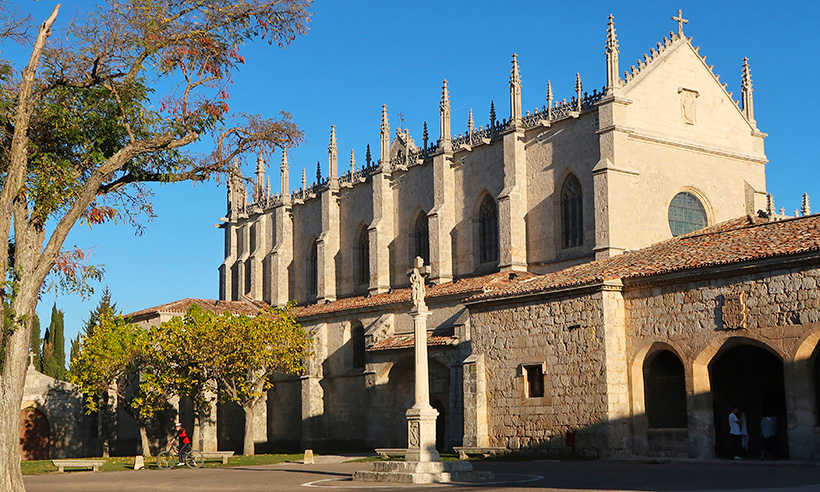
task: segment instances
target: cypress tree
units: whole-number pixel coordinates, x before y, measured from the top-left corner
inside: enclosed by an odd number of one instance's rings
[[[64,320],[64,313],[60,310],[58,310],[55,303],[52,310],[50,325],[45,334],[42,357],[42,372],[47,375],[59,379],[65,379],[65,363]]]

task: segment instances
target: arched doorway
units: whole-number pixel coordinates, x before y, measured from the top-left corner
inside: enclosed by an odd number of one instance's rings
[[[407,447],[407,429],[406,410],[413,406],[415,399],[414,395],[415,389],[414,360],[407,358],[395,364],[389,373],[390,398],[391,404],[389,422],[390,435],[380,437],[390,441],[390,447]],[[436,446],[440,451],[450,445],[447,435],[449,412],[448,414],[450,377],[449,368],[434,359],[430,359],[428,368],[429,376],[430,404],[439,411],[436,426]]]
[[[50,430],[48,420],[44,414],[39,410],[33,407],[27,407],[21,411],[20,428],[20,438],[21,456],[23,460],[44,460],[49,459]]]
[[[647,357],[644,366],[644,378],[645,406],[648,423],[648,427],[653,429],[678,428],[687,429],[686,391],[684,367],[677,355],[669,350],[662,350]]]
[[[764,413],[771,413],[777,420],[778,453],[780,457],[787,457],[788,453],[785,393],[783,363],[776,355],[761,347],[750,345],[740,345],[724,352],[715,358],[709,366],[709,373],[713,399],[715,430],[715,448],[717,456],[729,456],[731,447],[728,425],[728,416],[734,406],[738,406],[745,414],[748,433],[748,456],[759,457],[761,452],[761,433],[760,424]]]

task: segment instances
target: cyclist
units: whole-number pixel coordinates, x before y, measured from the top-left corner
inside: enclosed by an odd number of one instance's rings
[[[173,439],[178,441],[178,452],[179,462],[177,466],[183,466],[185,463],[185,457],[191,449],[191,441],[188,436],[186,431],[180,422],[175,422],[175,430],[176,434]]]

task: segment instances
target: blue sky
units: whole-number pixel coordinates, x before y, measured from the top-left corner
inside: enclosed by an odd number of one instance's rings
[[[438,138],[438,107],[442,79],[449,79],[454,133],[464,132],[470,107],[478,125],[487,123],[490,100],[494,100],[500,118],[508,115],[508,82],[511,54],[516,52],[520,61],[524,110],[542,106],[548,78],[558,99],[572,97],[576,72],[580,72],[585,91],[605,85],[605,44],[607,16],[614,13],[620,48],[621,72],[678,25],[670,19],[680,7],[689,22],[684,28],[738,100],[742,59],[748,55],[754,80],[755,114],[759,128],[770,135],[766,140],[768,189],[789,214],[800,206],[800,197],[805,191],[820,204],[820,187],[813,148],[817,97],[814,92],[820,66],[814,57],[815,34],[810,16],[814,3],[745,1],[699,2],[649,2],[444,1],[351,1],[316,2],[310,32],[284,49],[257,43],[244,47],[245,64],[234,80],[231,110],[275,115],[279,110],[289,111],[307,136],[304,144],[290,153],[292,190],[299,186],[303,166],[312,182],[318,160],[326,173],[330,125],[337,125],[340,171],[346,170],[351,148],[361,164],[368,142],[377,155],[381,104],[387,104],[392,128],[399,126],[399,111],[405,116],[404,126],[420,141],[423,121],[429,122],[431,140]],[[212,227],[225,212],[226,190],[214,184],[156,187],[155,220],[146,223],[146,233],[137,237],[129,226],[108,224],[92,229],[77,225],[65,245],[92,249],[94,263],[105,265],[106,276],[93,297],[84,300],[72,295],[56,295],[57,306],[65,311],[66,339],[74,336],[97,303],[103,285],[108,285],[119,308],[126,313],[187,297],[218,297],[217,269],[223,258],[223,231]],[[45,293],[38,309],[43,327],[48,324],[54,293]],[[269,170],[274,191],[278,191],[278,166],[280,154],[272,157]],[[20,4],[42,16],[51,1]],[[246,156],[245,171],[251,174],[256,156]],[[78,3],[64,4],[64,12],[76,11]]]

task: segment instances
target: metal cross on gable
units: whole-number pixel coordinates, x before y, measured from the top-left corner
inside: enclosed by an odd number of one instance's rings
[[[671,19],[678,22],[678,34],[683,34],[683,25],[688,23],[689,21],[688,20],[683,18],[682,15],[682,9],[678,9],[678,16],[676,17],[672,17]]]
[[[401,112],[400,111],[397,115],[399,116],[400,120],[400,124],[402,128],[404,127],[405,115]]]

